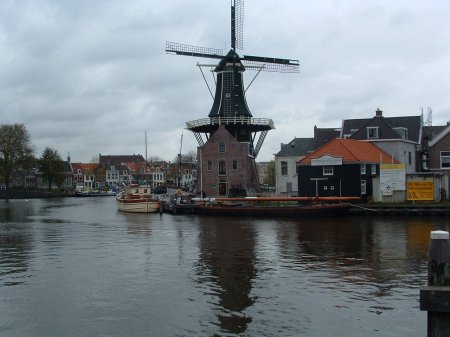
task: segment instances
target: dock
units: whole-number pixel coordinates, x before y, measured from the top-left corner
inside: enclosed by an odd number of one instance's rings
[[[197,213],[198,204],[192,203],[190,196],[174,196],[167,199],[161,202],[162,213],[178,214],[192,214]]]

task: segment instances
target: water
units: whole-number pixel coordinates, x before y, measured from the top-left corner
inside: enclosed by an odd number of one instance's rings
[[[450,220],[445,217],[426,218],[408,217],[350,217],[337,219],[301,220],[248,219],[122,213],[116,211],[113,197],[0,201],[0,336],[20,337],[37,336],[118,336],[424,336],[426,332],[426,313],[419,311],[419,290],[426,282],[426,267],[429,232],[436,229],[449,230]]]

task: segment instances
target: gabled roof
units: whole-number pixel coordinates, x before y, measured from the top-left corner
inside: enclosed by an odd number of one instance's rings
[[[89,172],[93,172],[97,169],[98,165],[99,164],[91,163],[71,163],[72,169],[74,173],[77,173],[79,169],[84,173]]]
[[[448,134],[450,133],[450,124],[444,129],[435,137],[429,142],[429,146],[433,146],[437,143]]]
[[[63,167],[64,173],[72,173],[72,167],[70,162],[68,161],[63,161]]]
[[[145,162],[143,163],[129,162],[127,166],[130,171],[135,172],[144,172],[148,171],[146,169],[147,166]]]
[[[447,126],[443,125],[441,126],[423,126],[423,138],[429,140],[431,140],[440,134]]]
[[[319,148],[327,143],[331,140],[337,138],[339,138],[340,134],[340,129],[336,128],[319,128],[315,126],[314,127],[314,139],[312,147],[312,151]]]
[[[367,134],[366,127],[378,127],[379,129],[378,139],[402,139],[401,135],[394,128],[406,128],[408,131],[407,140],[414,141],[412,142],[420,143],[420,132],[422,120],[422,116],[383,117],[382,111],[378,110],[375,117],[363,119],[353,119],[343,120],[342,125],[341,138],[349,134],[351,139],[367,140]]]
[[[140,163],[145,162],[145,160],[141,154],[137,155],[133,154],[135,155],[99,155],[99,163],[106,166],[113,165],[119,165],[121,164],[134,162],[135,163]]]
[[[368,163],[398,163],[398,161],[392,158],[392,156],[380,149],[372,143],[350,139],[338,138],[331,141],[315,151],[311,153],[304,158],[298,161],[299,164],[307,165],[311,164],[311,158],[319,158],[325,155],[342,158],[344,163],[351,163],[355,162]]]
[[[287,144],[281,144],[281,149],[276,155],[276,157],[299,157],[307,155],[314,148],[312,147],[314,140],[313,138],[295,138]]]

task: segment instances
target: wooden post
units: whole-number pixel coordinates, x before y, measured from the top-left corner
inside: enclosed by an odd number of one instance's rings
[[[427,337],[450,337],[450,249],[449,232],[441,231],[432,231],[428,257],[428,287],[425,287],[420,290],[420,310],[428,312]]]

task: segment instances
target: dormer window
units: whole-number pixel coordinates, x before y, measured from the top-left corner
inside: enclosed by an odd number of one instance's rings
[[[370,139],[379,138],[379,132],[378,127],[367,127],[367,138]]]
[[[403,127],[395,127],[397,128],[393,128],[400,136],[403,139],[408,139],[408,129]]]

